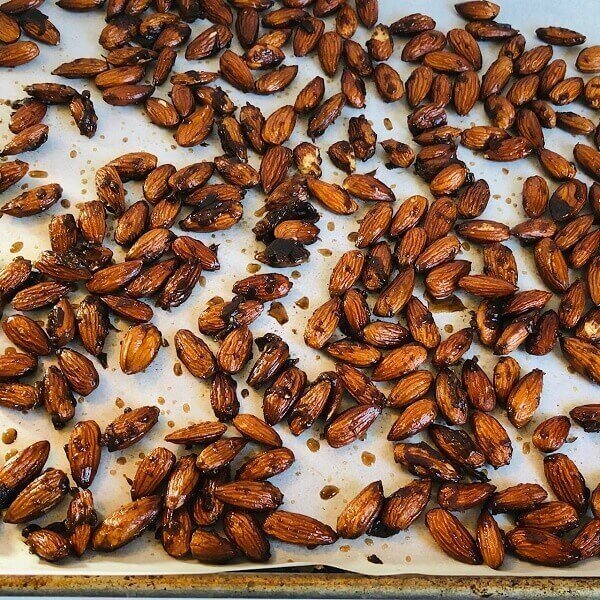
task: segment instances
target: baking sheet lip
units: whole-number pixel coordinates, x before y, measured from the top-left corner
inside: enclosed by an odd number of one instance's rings
[[[395,577],[439,578],[495,579],[507,581],[521,581],[532,579],[586,580],[600,583],[600,570],[592,573],[578,571],[568,568],[558,568],[538,565],[539,572],[533,575],[523,570],[497,570],[487,569],[482,573],[476,573],[477,565],[456,564],[454,569],[445,569],[432,573],[418,567],[413,570],[406,569],[399,573],[389,564],[372,564],[369,572],[363,569],[345,569],[337,562],[317,561],[293,561],[295,562],[263,563],[242,562],[238,564],[216,565],[205,564],[206,571],[169,570],[153,574],[146,569],[138,570],[134,568],[125,576],[122,568],[109,568],[101,572],[94,568],[94,563],[87,563],[89,569],[72,572],[63,571],[61,564],[43,563],[46,568],[36,574],[26,571],[15,570],[9,575],[0,574],[0,578],[19,578],[23,580],[34,577],[51,578],[99,578],[106,577],[116,579],[141,578],[177,578],[240,576],[268,577],[272,574],[285,574],[308,575],[307,569],[316,569],[312,573],[319,576],[335,574],[379,579]]]
[[[292,570],[278,571],[253,571],[188,575],[132,575],[128,576],[84,575],[38,575],[34,576],[0,575],[0,596],[61,596],[108,597],[125,596],[148,597],[202,597],[217,598],[239,596],[257,598],[309,598],[313,597],[334,598],[438,598],[442,596],[456,599],[501,596],[527,600],[537,598],[584,598],[592,600],[600,599],[600,579],[591,577],[553,577],[533,576],[519,577],[495,575],[485,576],[438,576],[409,574],[378,576],[345,572],[335,573],[299,573]]]

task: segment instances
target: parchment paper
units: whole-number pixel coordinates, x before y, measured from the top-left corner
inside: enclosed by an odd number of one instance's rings
[[[99,514],[106,515],[129,499],[126,476],[133,477],[141,454],[162,443],[168,430],[211,417],[208,384],[194,379],[184,368],[181,377],[174,374],[176,355],[171,341],[176,330],[185,327],[197,332],[197,317],[214,295],[229,299],[233,282],[248,275],[247,268],[262,245],[255,242],[251,232],[263,195],[255,190],[246,195],[244,219],[230,230],[214,235],[199,235],[202,241],[219,243],[220,272],[205,273],[206,281],[183,306],[168,313],[156,308],[155,322],[169,342],[144,374],[125,376],[118,367],[118,346],[122,333],[111,332],[108,339],[109,368],[101,374],[101,386],[77,407],[76,418],[61,432],[54,431],[43,409],[24,416],[4,409],[0,413],[0,429],[16,428],[19,436],[12,446],[0,444],[0,456],[44,438],[53,442],[49,465],[69,470],[62,448],[75,421],[95,418],[102,428],[123,410],[115,405],[119,397],[130,408],[152,403],[161,406],[161,419],[150,435],[128,450],[102,456],[100,471],[92,487]],[[92,140],[79,136],[66,107],[50,107],[45,121],[51,126],[49,140],[39,151],[18,157],[30,162],[30,169],[47,172],[47,178],[21,180],[30,186],[59,181],[75,215],[77,203],[95,198],[94,170],[124,152],[147,150],[178,167],[222,153],[215,133],[211,134],[209,147],[177,148],[169,132],[149,124],[140,107],[116,108],[104,104],[92,83],[62,80],[79,89],[90,88],[99,118],[98,134]],[[295,438],[284,423],[277,429],[297,457],[294,466],[273,480],[285,493],[284,509],[310,514],[334,526],[341,508],[368,483],[381,478],[388,496],[412,478],[393,462],[392,444],[385,439],[397,411],[386,410],[364,440],[334,451],[321,439],[319,452],[310,452],[306,440],[321,438],[322,423]],[[364,537],[313,550],[272,543],[273,557],[267,567],[322,564],[368,574],[492,575],[490,568],[466,566],[446,557],[433,542],[420,519],[407,531],[386,539]],[[283,271],[294,278],[294,288],[284,302],[290,321],[282,326],[266,313],[251,326],[255,337],[270,331],[283,335],[311,379],[334,364],[325,356],[305,347],[302,338],[305,322],[316,307],[326,300],[329,273],[341,253],[354,246],[347,238],[368,206],[362,205],[360,213],[344,218],[322,211],[320,240],[312,246],[310,263]],[[150,532],[115,554],[88,553],[84,559],[52,565],[29,554],[20,537],[20,526],[0,524],[0,572],[7,574],[175,574],[262,568],[242,561],[221,568],[169,558]],[[545,485],[541,454],[529,443],[535,426],[550,415],[565,414],[574,406],[599,400],[598,389],[577,374],[569,374],[558,350],[546,357],[533,357],[519,351],[515,355],[525,373],[538,366],[546,372],[542,403],[530,425],[519,431],[507,424],[515,451],[510,465],[490,474],[498,488],[524,481]],[[68,13],[48,2],[41,8],[61,30],[61,44],[54,48],[43,47],[40,57],[29,65],[0,73],[0,96],[7,101],[22,97],[23,84],[60,80],[49,73],[63,61],[102,54],[97,41],[105,13]],[[588,44],[598,43],[599,15],[597,1],[506,0],[498,20],[511,23],[526,35],[529,48],[539,43],[533,35],[537,26],[556,25],[569,26],[588,35]],[[534,158],[510,164],[490,163],[459,146],[459,154],[476,176],[487,179],[493,196],[483,217],[504,221],[511,226],[525,219],[520,197],[523,178],[540,171]],[[51,215],[67,210],[58,205],[42,216],[18,220],[5,215],[0,222],[0,251],[3,264],[19,254],[34,260],[48,246],[47,227]],[[369,81],[366,113],[381,140],[391,137],[411,144],[406,124],[406,100],[387,105],[381,102],[373,84]],[[380,21],[387,24],[412,12],[425,12],[435,18],[441,31],[465,25],[448,1],[380,0]],[[294,85],[274,98],[255,96],[245,97],[223,81],[218,81],[240,107],[248,100],[260,106],[266,116],[283,103],[293,103],[297,91],[320,71],[315,58],[299,59],[300,70]],[[573,426],[573,441],[563,448],[573,458],[593,489],[600,479],[599,455],[600,438]],[[377,170],[378,177],[393,187],[399,201],[417,192],[430,196],[426,185],[409,171],[385,169],[383,151],[378,147],[376,157],[357,167],[358,172]],[[508,575],[594,576],[600,574],[597,558],[560,570],[533,566],[508,557],[500,573]],[[346,107],[341,118],[320,139],[325,180],[341,183],[345,174],[333,170],[325,151],[333,141],[347,138],[347,119],[360,112]],[[545,288],[535,271],[532,254],[510,241],[520,266],[520,289]],[[548,147],[570,157],[576,140],[565,132],[544,130]],[[488,122],[479,103],[467,118],[458,118],[450,108],[448,121],[461,127]],[[469,311],[434,315],[439,326],[452,325],[455,330],[469,324]],[[389,63],[406,79],[414,66],[399,61],[403,40],[395,38],[395,51]],[[215,61],[187,62],[181,52],[174,69],[218,70]],[[241,411],[261,415],[262,392],[241,399]],[[474,343],[467,356],[479,355],[483,367],[490,375],[496,359]],[[564,57],[571,76],[578,49],[555,48],[555,57]],[[497,55],[500,44],[483,42],[484,70]],[[7,129],[10,107],[0,106],[2,144],[11,136]],[[473,261],[473,272],[481,272],[481,253],[477,247],[460,255]],[[306,119],[299,119],[290,147],[305,139]],[[318,494],[325,485],[339,486],[339,494],[326,501]],[[39,522],[46,523],[63,518],[66,501]],[[128,203],[142,198],[139,185],[128,183]],[[340,70],[334,82],[326,79],[326,97],[338,91]],[[460,517],[472,531],[478,511],[473,510]],[[360,459],[364,451],[377,458],[369,467]],[[294,303],[306,295],[311,305],[304,311]],[[195,22],[192,37],[210,24],[206,21]],[[594,116],[579,103],[565,108]],[[365,42],[369,34],[361,26],[355,39]],[[167,82],[156,94],[165,97],[170,86]],[[296,63],[288,46],[286,64]],[[474,298],[463,298],[468,309],[474,307]],[[123,332],[128,324],[114,320],[115,326]],[[384,127],[384,117],[393,123],[391,132]],[[1,348],[11,345],[3,333]],[[383,564],[367,561],[374,554]],[[11,191],[3,195],[3,201],[17,194]],[[252,164],[258,167],[257,157],[250,152]],[[246,387],[241,375],[238,393]],[[22,242],[22,248],[15,251],[14,242]]]

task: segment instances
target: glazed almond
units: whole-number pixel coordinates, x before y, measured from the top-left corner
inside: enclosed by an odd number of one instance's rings
[[[65,451],[70,467],[72,477],[79,487],[86,489],[91,485],[95,477],[100,462],[101,452],[101,433],[98,425],[94,420],[78,422],[71,432],[68,442],[65,447]]]
[[[176,332],[174,340],[177,354],[179,358],[189,371],[196,377],[203,379],[211,377],[214,373],[216,366],[216,361],[211,351],[205,342],[188,330],[182,329]]]
[[[39,441],[25,448],[6,461],[0,470],[0,506],[5,509],[18,493],[40,473],[48,457],[50,449],[50,444],[46,441]]]
[[[172,452],[162,447],[158,447],[149,452],[142,460],[138,466],[131,488],[131,496],[133,501],[143,497],[152,495],[160,486],[170,473],[175,464],[176,460]]]
[[[367,532],[378,516],[382,508],[384,499],[382,485],[379,480],[368,485],[355,497],[347,503],[342,512],[338,517],[337,526],[338,535],[343,538],[354,539]]]
[[[63,471],[56,469],[48,469],[25,487],[10,504],[4,514],[4,522],[21,524],[36,519],[49,511],[61,501],[69,489],[69,479]]]
[[[246,461],[236,473],[236,479],[241,480],[265,480],[281,473],[291,467],[295,460],[293,452],[287,448],[276,448],[261,453]]]
[[[508,532],[506,539],[508,547],[520,558],[527,561],[548,566],[562,566],[571,564],[579,560],[580,554],[578,550],[568,542],[550,533],[539,529],[526,527],[519,527]]]
[[[107,447],[109,452],[125,449],[129,447],[141,439],[157,422],[160,410],[156,407],[150,406],[144,406],[139,408],[131,410],[127,410],[106,427],[103,436],[103,442]]]
[[[573,461],[566,454],[557,453],[545,457],[544,462],[544,471],[549,484],[555,494],[559,499],[572,505],[580,515],[587,509],[588,504],[589,490],[586,486],[584,478]]]
[[[389,498],[385,500],[381,515],[381,520],[384,525],[392,531],[399,531],[408,529],[413,522],[421,515],[427,504],[430,498],[431,490],[431,480],[427,479],[415,479],[392,494]]]
[[[125,335],[121,343],[120,364],[122,371],[127,374],[133,374],[145,370],[155,358],[160,348],[162,339],[159,331],[155,326],[148,324],[140,324],[130,328]]]
[[[320,545],[328,545],[334,543],[338,537],[334,530],[325,524],[311,517],[297,513],[288,512],[288,511],[277,510],[269,514],[263,523],[263,528],[266,534],[277,539],[288,543],[312,547]]]
[[[546,500],[548,494],[540,485],[531,483],[521,483],[496,492],[492,496],[489,504],[490,509],[493,514],[505,512],[518,512],[532,509],[539,505]]]
[[[458,519],[449,512],[441,508],[429,510],[426,516],[426,524],[433,538],[443,551],[453,558],[461,562],[468,564],[480,564],[482,559],[474,539]]]
[[[235,482],[225,483],[217,486],[215,490],[215,496],[225,503],[246,510],[274,510],[283,502],[283,495],[278,488],[268,482],[256,481],[233,481]]]
[[[270,559],[270,545],[263,532],[259,524],[251,514],[241,511],[229,511],[224,518],[224,530],[228,538],[236,548],[248,558],[253,561],[262,562]]]
[[[92,539],[93,549],[104,551],[114,551],[130,542],[156,521],[159,515],[163,499],[159,496],[148,496],[122,506],[107,517],[95,531]]]

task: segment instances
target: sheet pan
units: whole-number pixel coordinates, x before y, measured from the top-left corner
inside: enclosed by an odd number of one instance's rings
[[[98,511],[105,515],[128,499],[127,477],[132,477],[141,454],[161,443],[168,430],[211,417],[208,385],[185,372],[179,377],[173,372],[177,358],[172,344],[162,350],[145,373],[126,377],[118,368],[118,345],[122,333],[109,334],[108,369],[101,374],[101,387],[77,406],[76,420],[94,418],[103,427],[126,407],[159,404],[162,418],[149,436],[127,451],[103,454],[100,472],[92,487]],[[37,152],[23,156],[38,177],[22,180],[30,186],[59,181],[74,213],[79,202],[95,199],[94,170],[124,152],[147,150],[178,167],[221,153],[214,132],[209,146],[186,150],[175,146],[170,133],[150,125],[139,107],[115,108],[103,103],[94,87],[74,80],[75,88],[90,87],[99,117],[98,135],[90,141],[78,135],[66,108],[56,107],[49,109],[50,140]],[[411,479],[393,460],[392,445],[384,439],[396,415],[389,409],[363,440],[338,450],[329,448],[318,425],[296,438],[283,426],[278,428],[297,459],[292,468],[274,481],[285,493],[285,509],[307,513],[334,526],[343,505],[370,481],[381,479],[388,495]],[[386,539],[368,537],[311,550],[273,543],[273,559],[264,568],[321,564],[367,575],[486,576],[494,574],[484,566],[467,566],[447,558],[433,543],[421,520],[407,531]],[[170,559],[150,533],[115,554],[92,554],[54,566],[29,554],[16,526],[1,524],[0,529],[0,574],[15,576],[169,576],[186,576],[258,569],[256,565],[240,562],[222,567]],[[271,331],[283,335],[311,379],[334,364],[326,357],[303,346],[303,328],[313,309],[326,300],[328,275],[341,253],[353,247],[348,238],[367,207],[355,215],[340,218],[322,210],[320,241],[311,247],[310,263],[285,271],[295,283],[284,303],[290,320],[282,326],[266,312],[252,327],[255,337]],[[541,454],[531,444],[532,431],[540,421],[554,414],[566,414],[573,406],[598,400],[598,389],[578,375],[569,373],[559,353],[539,358],[516,352],[524,373],[538,367],[545,371],[543,400],[531,425],[519,431],[508,425],[515,450],[511,465],[490,474],[498,488],[523,481],[544,483]],[[155,322],[170,343],[177,328],[196,330],[196,319],[208,300],[216,296],[229,298],[233,282],[245,276],[259,246],[250,231],[261,209],[262,195],[256,191],[246,195],[244,220],[229,231],[200,238],[219,245],[220,272],[205,273],[206,281],[183,306],[167,314],[157,308]],[[103,23],[102,14],[74,14],[47,3],[43,9],[61,30],[62,42],[57,48],[43,48],[39,58],[28,65],[2,74],[1,96],[6,102],[23,96],[22,85],[56,79],[49,72],[61,62],[101,53],[96,40]],[[525,34],[530,46],[535,44],[534,29],[550,23],[572,27],[588,35],[588,44],[598,42],[599,17],[595,0],[582,0],[576,4],[556,0],[503,1],[500,21],[510,22]],[[505,165],[491,163],[460,147],[459,154],[477,176],[488,180],[493,197],[483,216],[513,225],[525,218],[519,204],[523,178],[540,171],[533,158]],[[47,227],[51,215],[67,209],[58,206],[38,217],[19,220],[4,216],[0,222],[0,255],[3,263],[18,255],[33,259],[48,246]],[[43,410],[22,416],[5,410],[0,415],[0,429],[16,428],[19,438],[10,446],[0,444],[0,456],[40,439],[50,439],[53,449],[48,464],[68,470],[62,447],[70,429],[54,432]],[[441,31],[464,25],[449,1],[380,0],[380,22],[388,23],[418,10],[434,16]],[[380,102],[372,83],[368,83],[368,105],[365,112],[381,140],[391,137],[409,143],[405,101],[390,105]],[[573,427],[571,443],[564,447],[593,487],[600,481],[600,438]],[[508,558],[499,575],[514,577],[594,577],[600,573],[598,560],[587,560],[567,569],[537,567]],[[379,148],[376,157],[357,167],[361,173],[376,169],[379,177],[393,187],[399,201],[417,192],[429,195],[426,186],[409,172],[385,169],[383,152]],[[259,105],[266,115],[283,103],[293,103],[297,91],[319,71],[316,61],[303,61],[296,83],[276,98],[246,97],[219,81],[240,107],[248,100]],[[320,140],[325,179],[341,183],[344,174],[332,169],[324,150],[333,142],[347,137],[347,118],[359,113],[348,108]],[[529,252],[510,241],[520,263],[520,289],[542,287]],[[474,300],[464,297],[467,311],[434,314],[440,327],[455,330],[468,324]],[[562,132],[545,130],[547,146],[570,157],[574,139]],[[241,399],[242,411],[260,415],[261,393],[254,392],[240,381],[238,391],[249,389],[249,397]],[[451,113],[450,122],[459,126],[487,122],[480,106],[464,119]],[[216,63],[190,63],[180,54],[174,70],[216,69]],[[479,355],[481,365],[490,373],[495,360],[475,343],[467,355]],[[391,63],[406,80],[412,66],[399,60],[399,39]],[[8,139],[9,106],[0,105],[0,138]],[[481,271],[481,253],[475,246],[461,255],[473,261],[473,272]],[[485,69],[497,54],[498,44],[482,43]],[[570,75],[578,49],[555,49],[555,55],[567,59]],[[300,119],[289,147],[304,139],[306,122]],[[338,486],[339,494],[327,501],[319,496],[326,485]],[[142,198],[138,184],[127,184],[129,202]],[[339,80],[326,80],[327,96],[339,90]],[[62,519],[64,504],[40,522]],[[466,525],[472,529],[476,511],[463,517]],[[317,453],[308,449],[309,438],[320,442]],[[192,25],[194,35],[208,24],[200,20]],[[296,304],[303,296],[310,299],[308,310]],[[128,324],[114,320],[114,326],[123,333]],[[368,38],[365,29],[356,34],[361,42]],[[383,119],[389,119],[393,127],[388,131]],[[1,347],[10,345],[1,333]],[[157,93],[165,97],[168,84]],[[578,105],[576,110],[591,114]]]

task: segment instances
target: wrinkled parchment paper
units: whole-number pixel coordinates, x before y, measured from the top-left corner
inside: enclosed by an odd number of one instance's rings
[[[173,373],[177,359],[173,345],[163,348],[145,373],[127,377],[118,368],[118,346],[122,333],[112,331],[108,337],[109,367],[101,373],[101,386],[77,406],[76,418],[63,431],[55,433],[43,409],[23,416],[5,409],[0,412],[0,429],[15,428],[19,436],[13,445],[0,444],[0,456],[41,439],[50,439],[53,448],[48,464],[69,470],[63,448],[75,420],[94,419],[103,427],[119,414],[118,397],[129,407],[159,404],[162,418],[150,434],[128,451],[102,454],[101,468],[92,488],[98,512],[104,516],[129,499],[126,477],[133,477],[141,454],[155,447],[172,428],[213,417],[209,402],[209,385],[192,377],[185,369],[179,377]],[[149,124],[140,107],[114,108],[103,103],[96,88],[83,81],[61,82],[91,89],[99,119],[98,133],[92,140],[79,136],[66,107],[50,107],[45,121],[50,125],[49,141],[37,152],[21,156],[40,177],[21,180],[30,186],[59,181],[75,215],[77,203],[95,199],[94,170],[124,152],[147,150],[178,167],[222,153],[214,132],[209,146],[186,149],[176,147],[169,132]],[[277,429],[296,455],[296,464],[273,480],[285,493],[284,509],[306,513],[334,526],[341,508],[369,482],[381,479],[388,496],[412,477],[393,462],[392,445],[384,439],[397,414],[388,409],[363,440],[334,452],[322,438],[322,423],[295,438],[283,423]],[[408,530],[386,539],[364,537],[313,550],[272,543],[273,557],[266,567],[323,564],[368,574],[492,575],[488,567],[463,565],[446,557],[432,541],[421,519]],[[293,278],[294,288],[284,302],[290,320],[282,326],[266,312],[252,327],[255,338],[272,331],[285,337],[310,379],[332,366],[330,359],[303,346],[303,328],[313,309],[326,300],[330,270],[342,253],[353,246],[347,238],[368,206],[363,205],[360,212],[348,217],[335,216],[322,209],[320,240],[312,246],[310,263],[284,271]],[[203,573],[258,567],[245,561],[219,567],[169,558],[150,532],[114,554],[87,553],[84,560],[52,565],[30,555],[20,536],[20,526],[0,524],[0,571],[4,574],[74,574],[105,575]],[[515,355],[525,373],[536,367],[546,372],[542,402],[530,426],[518,431],[508,424],[515,451],[510,465],[490,474],[498,488],[524,481],[545,483],[541,455],[530,443],[534,426],[551,415],[566,414],[573,406],[599,400],[598,389],[577,374],[569,374],[558,350],[546,357],[534,357],[518,351]],[[262,194],[254,190],[246,195],[244,219],[229,231],[198,236],[208,243],[219,243],[220,272],[205,273],[206,280],[184,305],[169,313],[156,309],[155,322],[170,343],[179,327],[197,331],[197,317],[209,299],[218,296],[229,299],[233,282],[248,275],[247,265],[255,263],[254,252],[261,248],[250,231],[262,202]],[[49,73],[62,61],[101,55],[97,39],[103,23],[103,13],[68,13],[47,2],[42,8],[62,32],[59,47],[43,47],[40,57],[28,65],[0,74],[0,96],[5,101],[23,97],[23,84],[60,80]],[[595,0],[581,0],[575,3],[552,0],[505,0],[498,20],[511,23],[526,35],[529,47],[536,45],[535,27],[550,25],[569,26],[588,35],[588,44],[598,43],[599,16]],[[493,196],[483,217],[500,220],[512,226],[525,219],[520,196],[523,178],[540,171],[533,158],[510,164],[490,163],[459,146],[459,154],[476,176],[487,179]],[[58,205],[42,216],[20,220],[4,216],[0,222],[0,255],[3,264],[19,254],[34,260],[48,246],[47,227],[51,215],[67,210]],[[448,1],[380,0],[380,21],[387,24],[412,12],[425,12],[435,18],[441,32],[465,25]],[[388,105],[381,102],[372,82],[368,82],[367,114],[381,140],[391,137],[409,143],[405,100]],[[573,458],[592,488],[600,481],[600,436],[587,434],[575,425],[564,451]],[[266,116],[283,103],[292,103],[299,88],[320,71],[315,58],[297,60],[301,67],[294,85],[276,97],[244,96],[223,82],[218,81],[240,107],[248,100],[260,106]],[[430,196],[426,185],[409,171],[385,169],[383,151],[379,147],[375,157],[357,168],[359,172],[373,171],[394,189],[399,202],[415,192]],[[600,564],[596,558],[562,570],[532,566],[508,557],[500,573],[510,575],[594,576],[600,574]],[[346,107],[341,118],[320,139],[325,180],[341,183],[344,174],[333,169],[325,152],[332,142],[347,138],[347,120],[360,112]],[[520,266],[520,289],[545,288],[535,271],[532,254],[510,241]],[[576,140],[565,132],[544,130],[548,147],[570,157]],[[471,315],[468,311],[434,314],[439,327],[453,326],[455,330],[468,324]],[[449,123],[464,127],[488,122],[480,104],[463,119],[449,111]],[[174,70],[217,70],[216,61],[187,62],[180,52]],[[261,415],[262,392],[251,391],[247,398],[240,397],[242,411]],[[398,38],[390,63],[406,79],[414,66],[400,61],[403,40]],[[496,360],[475,343],[466,356],[478,355],[483,367],[490,375]],[[497,55],[500,44],[481,42],[485,69]],[[6,101],[0,108],[2,145],[10,136],[7,127],[10,109]],[[565,57],[571,75],[578,49],[555,49],[555,57]],[[473,262],[473,272],[481,272],[481,253],[477,247],[460,254]],[[293,147],[305,138],[306,119],[301,118],[288,145]],[[46,523],[63,518],[66,501],[39,522]],[[338,495],[323,501],[319,493],[326,484],[339,487]],[[139,184],[128,183],[128,203],[142,198]],[[341,68],[335,81],[326,80],[326,97],[338,91]],[[460,516],[472,532],[477,509]],[[192,37],[210,24],[206,21],[194,22]],[[320,440],[320,449],[313,453],[306,445],[309,439]],[[301,297],[309,297],[310,307],[304,310],[295,304]],[[361,27],[355,38],[364,43],[369,34]],[[365,451],[376,458],[371,466],[362,462]],[[122,332],[129,325],[114,319],[114,326]],[[170,86],[166,83],[156,94],[165,97]],[[589,111],[579,103],[572,109],[589,115]],[[474,298],[464,298],[467,309],[474,308]],[[286,64],[296,63],[288,46]],[[388,117],[393,127],[389,132],[382,121]],[[2,333],[2,348],[11,344]],[[374,554],[383,564],[368,562]],[[250,152],[252,164],[258,167],[257,157]],[[238,394],[246,387],[241,375]],[[499,516],[502,526],[510,524]]]

